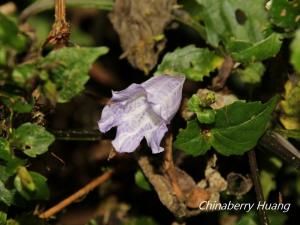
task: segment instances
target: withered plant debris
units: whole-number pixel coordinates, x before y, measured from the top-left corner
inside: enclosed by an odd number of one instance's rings
[[[112,13],[110,13],[109,17],[120,38],[122,49],[124,51],[120,58],[127,58],[131,65],[136,68],[142,70],[147,74],[154,68],[157,63],[158,57],[161,52],[165,47],[166,41],[163,34],[166,26],[171,20],[171,12],[173,7],[176,3],[176,0],[141,0],[137,1],[125,0],[116,0]]]
[[[226,181],[215,168],[216,156],[213,159],[209,160],[205,171],[205,178],[197,184],[191,176],[181,169],[175,166],[175,175],[177,184],[185,198],[181,199],[177,195],[169,175],[166,172],[162,165],[155,161],[159,158],[148,155],[142,155],[140,152],[137,156],[139,165],[146,177],[152,185],[154,189],[157,193],[160,200],[174,215],[176,217],[180,219],[196,215],[202,212],[199,208],[199,204],[204,201],[208,201],[219,202],[220,192],[226,190],[227,186],[227,182]]]
[[[241,174],[233,172],[232,172],[227,175],[227,178],[228,186],[227,190],[229,194],[234,195],[238,197],[240,197],[248,192],[249,192],[253,185],[252,181],[250,177],[241,175]]]

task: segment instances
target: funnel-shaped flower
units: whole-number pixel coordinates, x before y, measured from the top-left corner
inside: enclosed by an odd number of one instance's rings
[[[133,84],[124,90],[117,92],[112,91],[112,96],[111,103],[104,107],[100,121],[98,122],[99,128],[101,132],[106,132],[113,127],[117,126],[117,131],[116,138],[111,142],[116,151],[121,153],[126,152],[133,152],[138,146],[143,138],[145,137],[148,144],[151,148],[153,153],[158,153],[164,150],[160,145],[162,139],[167,131],[167,126],[176,113],[180,105],[182,94],[182,89],[185,78],[182,76],[172,76],[163,75],[159,76],[156,76],[141,84]]]

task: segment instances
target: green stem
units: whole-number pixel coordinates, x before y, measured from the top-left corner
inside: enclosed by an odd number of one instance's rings
[[[48,131],[51,132],[56,138],[56,140],[73,141],[98,141],[102,139],[102,138],[101,134],[99,130],[86,130],[80,129],[82,130],[52,130]]]
[[[67,0],[66,3],[67,7],[91,8],[96,8],[104,10],[112,10],[114,4],[114,0]],[[41,0],[35,2],[29,6],[21,13],[20,17],[20,21],[21,23],[25,23],[29,17],[44,11],[49,10],[54,8],[54,1],[52,0]]]

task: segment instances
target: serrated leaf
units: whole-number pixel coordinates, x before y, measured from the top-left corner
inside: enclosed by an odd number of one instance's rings
[[[135,174],[135,182],[139,188],[140,186],[140,188],[145,190],[147,191],[151,191],[152,188],[151,187],[148,181],[145,177],[141,170],[138,170]]]
[[[275,96],[266,103],[254,102],[246,103],[238,101],[217,111],[216,118],[215,128],[211,129],[211,138],[210,140],[213,147],[220,153],[224,155],[240,155],[251,149],[256,145],[258,140],[264,133],[271,118],[271,114],[275,107],[278,100],[278,96]]]
[[[174,143],[174,146],[179,149],[185,152],[186,154],[196,156],[205,154],[210,148],[210,144],[208,140],[202,133],[202,131],[198,124],[197,119],[190,121],[187,122],[187,127],[179,132]]]
[[[155,74],[160,74],[181,75],[185,75],[187,79],[195,81],[202,81],[204,77],[210,75],[208,74],[221,66],[223,62],[223,58],[219,56],[212,51],[205,48],[198,48],[193,45],[189,45],[182,48],[177,48],[175,51],[167,53],[164,57],[162,61],[159,65]]]
[[[226,44],[230,41],[246,41],[252,43],[260,41],[264,39],[264,32],[268,25],[267,16],[264,7],[264,0],[254,0],[250,1],[244,0],[196,0],[202,7],[202,16],[205,26],[209,43],[216,47],[217,47],[220,41]]]
[[[47,200],[49,197],[49,189],[46,182],[48,180],[40,174],[35,172],[29,171],[28,175],[29,175],[35,188],[34,189],[30,189],[26,186],[22,180],[23,179],[19,174],[15,177],[14,181],[14,185],[17,190],[21,196],[25,198],[27,200]]]
[[[2,202],[9,206],[13,203],[13,195],[10,190],[7,189],[0,179],[0,202]]]
[[[276,25],[283,28],[293,29],[298,27],[300,24],[300,1],[298,0],[294,0],[290,1],[286,0],[272,0],[271,8],[270,8],[269,12],[271,17],[271,21]]]
[[[253,44],[249,45],[245,48],[241,48],[237,51],[232,49],[234,49],[238,48],[233,46],[237,43],[231,43],[229,47],[232,53],[233,58],[238,62],[247,63],[255,62],[264,60],[271,57],[275,57],[279,51],[281,47],[282,42],[281,37],[281,35],[273,33],[273,34],[262,40]]]
[[[31,157],[35,157],[38,155],[45,153],[48,149],[49,146],[53,143],[55,139],[53,135],[46,131],[45,128],[38,125],[29,123],[24,123],[26,124],[23,124],[15,130],[13,132],[12,141],[11,139],[12,144],[16,146],[18,149],[23,150],[25,154]]]
[[[290,46],[291,54],[290,62],[294,67],[297,72],[300,73],[300,29],[296,31],[295,36],[295,37],[292,42]]]
[[[108,52],[108,48],[104,47],[92,48],[81,48],[72,47],[68,48],[64,48],[57,51],[53,51],[43,59],[41,63],[42,67],[46,67],[52,65],[48,71],[50,75],[50,79],[56,86],[58,94],[57,98],[57,102],[62,103],[70,101],[74,96],[78,94],[83,90],[85,85],[89,78],[88,73],[92,63],[100,56],[105,54]]]

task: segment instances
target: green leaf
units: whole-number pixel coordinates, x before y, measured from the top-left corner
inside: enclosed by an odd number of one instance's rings
[[[126,221],[125,225],[159,225],[150,217],[142,217],[138,218],[136,218],[130,219],[127,223]]]
[[[6,161],[9,161],[12,157],[10,150],[9,143],[7,140],[2,137],[0,137],[0,159],[2,159]]]
[[[261,82],[261,78],[263,75],[265,71],[265,68],[263,64],[259,62],[256,63],[248,65],[245,69],[237,69],[234,74],[235,75],[234,77],[239,83],[244,84],[258,84]]]
[[[27,162],[18,158],[14,157],[15,158],[12,158],[7,162],[2,165],[0,165],[0,181],[4,182],[4,183],[8,181],[8,179],[16,174],[17,170],[20,166],[22,166]]]
[[[32,111],[33,105],[33,100],[30,102],[29,102],[22,96],[10,94],[1,95],[1,93],[0,92],[1,99],[0,99],[3,103],[6,106],[11,109],[15,112],[20,113],[27,113]]]
[[[35,157],[38,155],[45,153],[48,149],[49,146],[53,143],[55,139],[53,135],[46,131],[45,128],[38,125],[29,123],[24,123],[26,124],[23,124],[15,130],[14,129],[12,139],[11,141],[13,145],[14,145],[21,150],[23,150],[25,154],[31,157]]]
[[[28,188],[28,181],[24,182],[24,177],[23,177],[19,174],[15,177],[14,181],[14,185],[17,190],[20,194],[23,197],[27,200],[47,200],[49,197],[49,189],[46,182],[47,180],[45,177],[38,173],[30,171],[31,172],[28,172],[27,176],[29,176],[34,188]]]
[[[276,189],[276,181],[274,179],[274,174],[265,170],[261,170],[260,173],[260,181],[262,186],[263,194],[263,195],[265,199],[268,199],[269,194],[271,191]]]
[[[151,191],[152,188],[151,187],[148,181],[145,177],[141,170],[138,170],[135,174],[135,182],[139,188],[140,186],[140,188],[145,190],[147,191]]]
[[[198,48],[193,45],[189,45],[182,48],[177,48],[175,51],[167,53],[164,57],[162,61],[159,65],[155,75],[162,74],[169,74],[173,75],[184,74],[186,78],[194,81],[202,81],[204,77],[210,75],[208,74],[221,66],[223,62],[223,58],[217,55],[212,51],[205,48]]]
[[[249,216],[245,215],[247,216],[244,216],[238,221],[236,225],[258,225],[255,221],[254,219]]]
[[[104,47],[92,48],[83,48],[71,47],[69,48],[64,48],[57,51],[53,51],[42,60],[41,66],[45,68],[50,68],[48,71],[50,76],[50,80],[55,83],[57,91],[58,91],[57,102],[62,103],[70,101],[74,96],[78,94],[83,90],[85,85],[89,78],[88,73],[92,63],[100,56],[105,54],[108,52],[108,48]]]
[[[279,129],[275,129],[275,131],[288,138],[293,138],[299,140],[300,140],[300,130],[291,130]]]
[[[275,57],[279,51],[281,47],[282,42],[281,37],[281,35],[273,33],[273,34],[262,40],[253,44],[246,45],[248,46],[244,48],[241,48],[240,43],[232,42],[229,46],[229,51],[231,51],[234,59],[239,62],[246,63],[261,61],[271,57]],[[235,46],[239,44],[239,47]]]
[[[266,129],[269,121],[270,121],[272,112],[276,105],[278,100],[278,96],[275,96],[266,103],[262,104],[259,102],[254,102],[246,103],[239,101],[225,107],[219,110],[217,110],[215,126],[211,131],[211,138],[210,140],[213,147],[220,153],[224,155],[240,155],[253,148],[257,143],[258,139],[262,136]]]
[[[10,190],[7,189],[0,179],[0,202],[2,202],[9,206],[13,203],[13,195]]]
[[[269,12],[271,17],[271,21],[276,25],[283,28],[294,29],[300,26],[300,1],[298,0],[294,0],[290,1],[286,0],[272,0],[271,8],[270,8]]]
[[[264,0],[250,0],[252,1],[244,0],[196,0],[202,7],[202,12],[201,12],[203,20],[206,30],[207,34],[208,42],[214,46],[217,47],[220,41],[226,44],[226,43],[234,41],[244,41],[252,43],[259,42],[265,38],[264,33],[265,30],[269,25],[264,7]]]
[[[186,154],[195,156],[204,154],[210,149],[210,145],[209,141],[207,137],[203,135],[202,131],[198,124],[197,119],[190,121],[187,122],[187,126],[185,129],[181,130],[177,136],[175,143],[174,141],[174,146],[179,149],[185,152]]]
[[[6,225],[7,215],[7,214],[1,211],[0,212],[0,225]]]
[[[24,50],[24,48],[26,44],[26,39],[24,35],[20,34],[19,30],[15,22],[1,13],[0,14],[0,22],[1,20],[0,27],[0,49],[3,47],[8,47],[13,48],[19,51]]]
[[[294,67],[297,72],[300,73],[300,29],[296,31],[294,40],[292,42],[290,46],[291,54],[290,62]]]
[[[34,64],[25,64],[15,67],[12,73],[12,77],[13,81],[21,87],[32,88],[32,83],[30,82],[36,75],[36,69]]]

